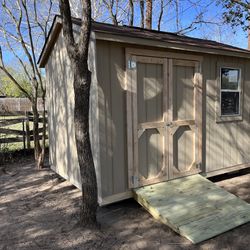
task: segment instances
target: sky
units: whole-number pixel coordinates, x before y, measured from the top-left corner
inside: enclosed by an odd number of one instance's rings
[[[237,29],[232,29],[230,25],[222,24],[222,15],[224,11],[221,5],[217,5],[218,1],[214,0],[210,1],[206,0],[179,0],[180,5],[179,8],[179,14],[180,20],[179,29],[183,29],[189,26],[195,18],[200,12],[204,12],[204,20],[209,22],[209,23],[198,25],[196,29],[191,32],[184,34],[190,36],[201,38],[214,40],[243,48],[247,48],[247,34],[243,31],[241,27],[235,28]],[[171,6],[165,10],[165,11],[161,26],[164,31],[176,32],[177,28],[176,21],[176,13],[175,6]],[[154,8],[156,9],[159,8],[160,0],[155,0]],[[154,21],[153,26],[154,29],[157,29],[157,22]]]
[[[176,13],[176,6],[172,4],[164,9],[163,20],[162,18],[161,28],[163,31],[174,32],[181,29],[185,29],[194,19],[200,12],[203,12],[203,19],[209,23],[197,25],[195,29],[191,32],[185,33],[185,35],[213,40],[220,42],[225,43],[243,48],[247,48],[247,34],[243,31],[241,27],[233,30],[229,25],[222,25],[222,15],[223,11],[221,5],[216,4],[218,0],[179,0],[179,5],[178,9],[179,15],[179,22],[177,30]],[[160,0],[154,0],[153,9],[153,29],[157,29],[157,23],[159,12]],[[134,25],[139,27],[140,21],[140,15],[139,4],[135,2],[135,20]],[[3,51],[6,64],[13,64],[13,58],[12,54],[7,51]],[[102,16],[98,18],[98,22],[99,21],[111,22],[108,12],[101,12]],[[123,17],[123,19],[128,20],[127,16]],[[121,16],[123,12],[119,11]],[[122,1],[126,0],[119,0]]]

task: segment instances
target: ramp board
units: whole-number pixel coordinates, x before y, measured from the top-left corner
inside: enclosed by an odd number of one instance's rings
[[[194,243],[198,243],[211,238],[250,221],[250,204],[249,204],[232,194],[219,187],[215,184],[200,175],[195,175],[156,184],[142,187],[134,190],[135,199],[154,217]]]

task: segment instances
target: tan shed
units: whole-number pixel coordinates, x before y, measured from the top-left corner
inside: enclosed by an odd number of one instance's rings
[[[92,27],[89,58],[89,65],[92,75],[90,118],[91,142],[98,183],[98,199],[100,206],[131,197],[131,189],[137,187],[199,173],[210,176],[250,167],[250,69],[250,53],[246,50],[208,40],[197,39],[165,32],[160,32],[125,26],[114,26],[109,24],[93,23]],[[39,60],[40,67],[45,67],[47,84],[47,101],[49,124],[50,158],[51,168],[80,189],[80,179],[74,135],[73,111],[74,107],[73,78],[62,34],[61,19],[58,15],[55,19]],[[76,37],[80,26],[80,20],[73,19]]]

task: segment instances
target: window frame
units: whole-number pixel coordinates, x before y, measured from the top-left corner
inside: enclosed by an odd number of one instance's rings
[[[218,63],[217,68],[217,87],[218,91],[217,91],[216,112],[216,122],[239,121],[243,119],[242,113],[243,107],[242,109],[243,103],[243,65],[239,64]],[[221,108],[222,92],[226,92],[239,93],[239,113],[237,114],[224,114],[224,116],[221,112]],[[222,88],[222,71],[223,67],[225,69],[239,70],[238,90],[223,89]]]

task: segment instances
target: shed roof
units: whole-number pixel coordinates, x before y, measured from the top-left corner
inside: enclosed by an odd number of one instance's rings
[[[204,53],[220,54],[223,55],[250,58],[250,50],[244,49],[226,44],[220,43],[215,41],[196,38],[191,37],[177,34],[178,33],[165,32],[153,30],[145,29],[137,27],[123,26],[116,26],[111,24],[96,22],[93,21],[92,26],[92,30],[97,34],[96,38],[103,40],[111,40],[119,42],[139,44],[138,39],[142,42],[143,41],[152,41],[156,43],[150,43],[149,46],[164,47],[174,49],[179,49],[188,51],[192,51]],[[56,15],[54,19],[53,23],[48,36],[46,40],[38,61],[40,67],[46,66],[45,65],[48,57],[54,45],[61,30],[61,16]],[[80,26],[81,24],[81,19],[76,18],[72,18],[73,23]],[[137,38],[137,41],[133,40]]]

